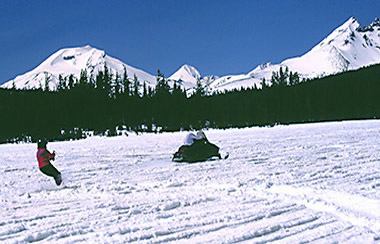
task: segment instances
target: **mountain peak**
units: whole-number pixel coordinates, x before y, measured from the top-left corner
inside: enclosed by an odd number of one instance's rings
[[[205,86],[211,89],[226,90],[244,87],[260,86],[263,78],[269,81],[274,71],[278,72],[280,68],[288,67],[290,71],[297,72],[301,78],[310,78],[319,77],[380,63],[380,19],[376,18],[369,26],[362,28],[355,17],[351,17],[328,35],[318,44],[301,56],[286,59],[278,64],[264,63],[247,74],[233,75],[218,77],[213,76],[203,77],[196,68],[188,64],[183,65],[168,78],[171,83],[175,81],[188,91],[195,88],[198,80]],[[71,74],[78,78],[82,69],[86,69],[89,75],[96,75],[99,70],[103,70],[105,63],[113,74],[123,74],[125,68],[129,77],[137,76],[140,81],[147,81],[147,85],[154,86],[157,78],[139,69],[132,67],[115,58],[108,56],[105,52],[90,45],[61,49],[53,54],[36,68],[5,83],[2,87],[12,87],[29,89],[44,86],[46,78],[50,79],[49,88],[54,90],[61,74],[64,78]]]
[[[350,17],[349,19],[334,31],[333,33],[336,32],[343,32],[347,30],[353,31],[360,27],[360,25],[358,21],[355,17]]]
[[[28,89],[44,87],[45,85],[46,78],[49,78],[49,89],[54,90],[58,84],[60,75],[64,78],[72,74],[78,79],[82,70],[87,70],[88,76],[96,76],[100,70],[104,69],[105,64],[113,74],[123,74],[125,68],[129,77],[136,75],[141,82],[145,81],[152,86],[156,83],[156,78],[142,70],[137,69],[128,65],[117,59],[106,55],[105,51],[95,48],[89,45],[84,45],[86,46],[65,48],[61,49],[54,53],[33,70],[28,72],[23,75],[18,76],[14,79],[3,84],[2,87],[10,88],[14,86],[17,88],[24,88]]]
[[[169,77],[169,79],[174,80],[179,80],[192,82],[196,83],[197,80],[201,78],[199,71],[194,67],[190,65],[186,64],[182,66],[176,71],[176,72]]]
[[[48,63],[52,67],[63,68],[68,65],[70,69],[74,66],[78,66],[82,67],[88,65],[86,64],[92,63],[96,58],[98,63],[102,61],[106,56],[105,51],[94,48],[89,45],[81,47],[65,48],[58,51],[54,54],[49,57],[43,64]]]
[[[352,16],[345,22],[349,22],[354,23],[359,21],[353,16]]]

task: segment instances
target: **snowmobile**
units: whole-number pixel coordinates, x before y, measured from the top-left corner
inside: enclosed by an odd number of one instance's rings
[[[219,152],[219,147],[211,143],[204,139],[200,140],[195,140],[193,144],[191,146],[185,145],[183,145],[179,148],[177,152],[175,152],[173,156],[172,161],[177,162],[198,162],[205,161],[216,158],[217,159],[222,159],[221,155]],[[227,154],[227,156],[225,158],[229,156]]]

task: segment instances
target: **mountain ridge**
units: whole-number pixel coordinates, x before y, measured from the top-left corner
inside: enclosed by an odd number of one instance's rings
[[[94,48],[87,44],[86,46],[70,48],[64,48],[59,50],[51,55],[44,61],[34,69],[3,84],[2,87],[6,88],[10,88],[14,86],[19,89],[27,89],[38,88],[41,86],[45,87],[45,80],[49,78],[49,89],[54,90],[58,84],[59,80],[59,76],[66,77],[72,74],[78,79],[82,70],[87,70],[87,76],[94,76],[107,65],[107,66],[114,75],[118,72],[119,76],[124,74],[124,68],[127,72],[127,74],[131,79],[135,74],[141,82],[147,81],[148,85],[154,86],[156,81],[156,77],[140,69],[131,66],[121,61],[106,54],[105,51]]]
[[[243,87],[253,87],[251,86],[261,87],[262,79],[264,78],[269,81],[273,72],[278,72],[281,67],[284,68],[288,67],[291,71],[299,73],[301,78],[308,79],[325,76],[380,63],[380,21],[378,17],[369,27],[361,27],[357,20],[353,17],[351,17],[339,27],[334,30],[325,38],[306,53],[298,57],[288,58],[278,64],[267,63],[259,65],[254,69],[246,74],[225,76],[221,77],[215,81],[211,86],[214,90],[227,89],[231,89]]]
[[[320,77],[356,69],[374,64],[380,63],[380,19],[376,18],[369,26],[361,27],[356,18],[351,17],[320,42],[304,54],[300,56],[286,59],[278,64],[267,63],[262,64],[245,74],[229,75],[220,77],[214,76],[203,77],[195,67],[188,64],[184,64],[168,78],[170,85],[175,81],[187,90],[192,90],[196,87],[198,79],[210,92],[245,88],[256,86],[260,89],[263,78],[269,83],[273,72],[277,72],[281,68],[288,67],[291,71],[296,72],[304,79]],[[50,79],[49,88],[54,90],[58,83],[59,75],[66,76],[72,74],[78,79],[82,69],[86,69],[89,76],[94,76],[107,64],[113,74],[123,75],[125,69],[130,79],[135,75],[142,82],[146,82],[148,86],[154,87],[156,83],[156,77],[140,69],[131,66],[113,57],[107,55],[105,51],[87,45],[83,47],[66,48],[61,49],[50,56],[34,69],[9,81],[0,86],[6,88],[31,89],[45,86],[45,80]]]

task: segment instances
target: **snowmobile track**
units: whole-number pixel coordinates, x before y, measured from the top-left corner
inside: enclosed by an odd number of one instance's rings
[[[380,157],[380,120],[358,121],[243,129],[211,130],[206,132],[209,139],[231,153],[228,159],[193,164],[173,163],[170,157],[187,132],[134,135],[128,137],[102,138],[96,137],[79,141],[50,143],[49,147],[57,152],[56,166],[62,173],[64,181],[62,186],[57,187],[53,180],[41,174],[38,170],[35,156],[36,144],[0,145],[0,153],[4,158],[0,165],[0,243],[30,242],[51,243],[87,243],[91,242],[110,243],[235,243],[239,242],[258,243],[276,242],[293,243],[319,242],[324,243],[348,242],[353,243],[377,243],[380,239]]]

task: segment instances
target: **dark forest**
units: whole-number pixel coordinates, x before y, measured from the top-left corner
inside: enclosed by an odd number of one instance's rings
[[[286,69],[273,73],[270,86],[264,84],[262,88],[241,89],[209,94],[199,82],[192,96],[186,96],[186,92],[175,82],[171,88],[163,75],[158,71],[156,88],[152,89],[135,77],[131,78],[126,74],[111,74],[106,66],[96,77],[87,77],[85,70],[77,81],[73,76],[60,78],[56,91],[49,91],[48,86],[32,90],[0,89],[0,143],[27,141],[35,141],[42,137],[52,140],[64,140],[85,138],[86,132],[91,131],[98,135],[115,136],[122,127],[127,131],[142,132],[156,132],[206,128],[224,128],[258,126],[272,126],[278,124],[283,124],[380,118],[380,64],[358,70],[317,79],[300,81],[298,75]],[[46,78],[46,84],[50,79]]]

